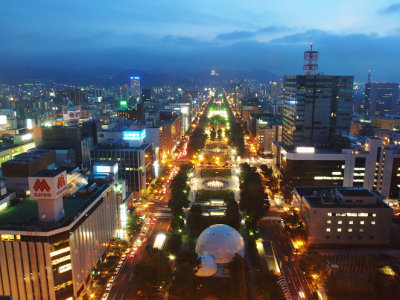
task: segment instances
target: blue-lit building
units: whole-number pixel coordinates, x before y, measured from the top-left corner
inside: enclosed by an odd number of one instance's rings
[[[100,130],[98,134],[99,142],[97,146],[91,150],[91,160],[92,164],[114,162],[118,163],[118,178],[126,180],[128,185],[128,191],[133,193],[134,197],[138,199],[154,178],[154,153],[153,144],[145,142],[146,134],[146,128],[112,127],[114,128],[104,129]]]

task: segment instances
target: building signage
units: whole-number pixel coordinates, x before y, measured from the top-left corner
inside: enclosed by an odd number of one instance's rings
[[[146,136],[146,129],[144,129],[140,130],[124,131],[123,132],[123,140],[143,140]]]
[[[64,171],[53,177],[29,177],[28,182],[29,182],[30,196],[35,199],[55,199],[61,196],[68,190],[67,177],[66,171]]]

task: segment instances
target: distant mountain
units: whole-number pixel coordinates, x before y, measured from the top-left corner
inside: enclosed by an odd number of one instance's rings
[[[50,80],[59,83],[67,83],[82,86],[92,84],[106,86],[112,86],[121,85],[129,82],[130,76],[140,76],[142,87],[147,87],[167,85],[203,86],[212,84],[221,85],[233,82],[239,82],[244,79],[252,79],[264,82],[274,81],[280,79],[276,74],[262,70],[243,71],[225,70],[216,70],[219,76],[211,76],[211,70],[195,72],[189,72],[185,71],[179,72],[165,72],[161,73],[153,72],[148,72],[137,69],[131,69],[122,71],[118,70],[93,69],[77,70],[23,67],[0,67],[0,68],[0,83],[21,83],[38,80]]]

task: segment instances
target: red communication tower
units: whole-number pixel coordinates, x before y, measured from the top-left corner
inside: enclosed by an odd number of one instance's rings
[[[303,74],[306,75],[317,75],[318,73],[318,65],[319,51],[313,51],[312,46],[313,48],[313,43],[310,43],[310,50],[304,52],[304,59]]]

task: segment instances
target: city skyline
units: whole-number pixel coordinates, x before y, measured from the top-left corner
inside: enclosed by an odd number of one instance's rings
[[[177,72],[183,70],[202,71],[214,68],[219,69],[243,70],[262,69],[282,76],[286,74],[301,74],[302,53],[311,41],[321,53],[319,70],[325,74],[342,75],[354,75],[356,80],[366,80],[368,69],[372,69],[372,79],[378,81],[400,81],[396,71],[400,66],[397,57],[400,47],[400,30],[396,20],[400,14],[400,3],[395,1],[341,1],[320,4],[315,1],[309,1],[305,4],[292,1],[281,1],[277,3],[260,3],[253,1],[232,4],[226,1],[214,3],[191,1],[176,1],[173,5],[158,1],[149,2],[123,1],[116,3],[98,2],[80,3],[73,1],[31,3],[26,1],[4,5],[2,11],[0,39],[4,41],[0,51],[3,68],[15,67],[48,70],[63,68],[67,71],[76,70],[99,69],[110,72],[135,68],[155,72]]]

